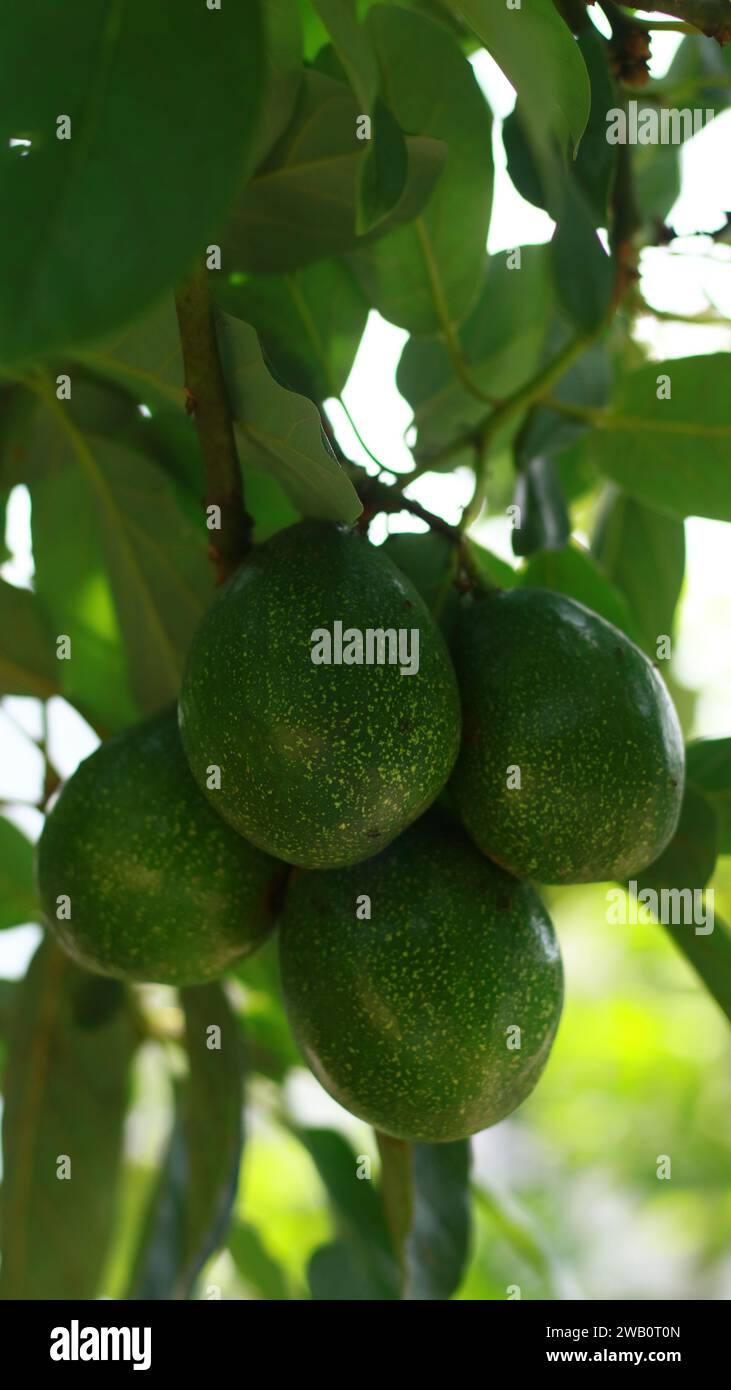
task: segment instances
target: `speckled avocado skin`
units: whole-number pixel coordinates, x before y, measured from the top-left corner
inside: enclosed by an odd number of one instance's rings
[[[175,708],[104,743],[67,781],[44,827],[37,854],[37,879],[47,924],[71,955],[90,970],[133,981],[151,981],[179,985],[201,983],[221,975],[235,959],[250,953],[271,930],[271,898],[283,867],[243,840],[219,819],[195,786],[180,744]],[[55,913],[58,894],[71,898],[71,920],[58,921]]]
[[[529,1095],[544,1068],[559,1021],[563,989],[561,960],[553,926],[535,891],[497,868],[474,849],[462,830],[432,811],[381,855],[358,867],[325,874],[298,873],[290,886],[280,929],[279,946],[284,993],[293,1033],[310,1067],[328,1092],[347,1109],[389,1134],[409,1141],[454,1141],[501,1121]],[[357,920],[356,905],[364,893],[371,899],[371,920]],[[520,1050],[507,1047],[514,1025],[520,1028]]]
[[[206,791],[216,809],[242,834],[268,852],[299,866],[324,869],[355,863],[378,852],[430,805],[448,778],[459,747],[460,715],[456,681],[445,642],[412,584],[362,536],[327,522],[302,522],[277,534],[254,551],[225,587],[195,633],[184,673],[179,704],[181,736],[193,773],[204,790],[209,766],[221,768],[221,789]],[[337,620],[347,629],[419,629],[419,673],[402,676],[398,664],[316,665],[312,660],[314,630],[332,628]]]
[[[616,628],[577,602],[546,590],[525,588],[483,597],[465,605],[452,646],[463,703],[464,729],[461,751],[450,786],[453,804],[477,846],[517,876],[554,884],[623,879],[656,859],[672,836],[678,823],[684,783],[684,743],[674,707],[662,680],[645,655]],[[520,768],[521,787],[508,787],[508,767]]]

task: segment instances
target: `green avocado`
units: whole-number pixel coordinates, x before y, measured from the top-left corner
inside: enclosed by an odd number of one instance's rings
[[[383,853],[363,866],[322,874],[296,873],[290,886],[281,923],[279,946],[284,994],[292,1030],[306,1060],[326,1090],[347,1109],[393,1137],[430,1142],[458,1140],[502,1120],[529,1095],[544,1068],[558,1024],[562,1001],[562,967],[554,928],[534,889],[503,872],[474,849],[462,830],[433,811]]]
[[[37,850],[37,875],[41,901],[48,925],[71,956],[90,970],[124,979],[182,985],[201,983],[221,975],[238,958],[249,954],[269,934],[282,866],[239,837],[214,813],[195,785],[183,753],[174,708],[107,741],[83,762],[65,785],[47,819]],[[59,896],[70,899],[70,919],[57,917]]]
[[[195,778],[220,814],[257,846],[295,865],[325,869],[355,863],[376,854],[432,803],[447,780],[459,748],[460,714],[455,676],[444,640],[413,585],[362,536],[328,522],[303,522],[280,532],[255,549],[221,592],[194,635],[183,677],[179,706],[182,740]],[[403,653],[396,652],[397,634],[402,633]],[[412,660],[418,641],[418,671]]]
[[[655,860],[676,830],[683,795],[684,753],[682,736],[674,707],[661,679],[646,656],[618,629],[579,603],[548,590],[526,588],[482,596],[464,605],[452,647],[463,702],[464,732],[460,754],[450,785],[452,803],[478,847],[512,874],[551,884],[623,879]]]

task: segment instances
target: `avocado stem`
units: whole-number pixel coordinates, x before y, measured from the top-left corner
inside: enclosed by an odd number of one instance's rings
[[[243,481],[236,445],[231,414],[218,347],[214,314],[210,299],[205,266],[201,265],[179,288],[176,294],[176,306],[185,371],[186,408],[193,418],[198,436],[205,476],[205,507],[218,507],[218,527],[210,529],[209,553],[220,585],[238,567],[250,548],[254,522],[245,509]]]
[[[406,1243],[412,1227],[413,1217],[413,1153],[411,1144],[375,1130],[381,1162],[381,1176],[380,1191],[388,1227],[404,1283],[406,1272]]]

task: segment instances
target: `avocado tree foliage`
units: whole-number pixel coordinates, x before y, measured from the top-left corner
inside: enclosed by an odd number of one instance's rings
[[[449,1298],[458,1288],[469,1250],[469,1135],[507,1114],[535,1084],[561,1011],[560,959],[538,891],[504,872],[551,883],[636,875],[642,888],[703,889],[731,842],[731,738],[691,743],[684,762],[674,712],[659,678],[683,581],[685,516],[731,520],[727,354],[647,362],[636,339],[641,248],[668,244],[680,173],[678,146],[610,144],[606,116],[638,99],[658,111],[696,103],[717,113],[729,103],[731,8],[725,0],[586,7],[582,0],[400,0],[264,0],[126,4],[113,27],[95,0],[66,9],[38,0],[4,21],[0,311],[0,506],[19,485],[31,494],[33,590],[0,579],[0,693],[45,702],[62,695],[98,733],[103,748],[61,795],[38,858],[11,819],[0,817],[0,928],[45,920],[75,958],[46,935],[23,981],[0,984],[0,1066],[4,1088],[1,1296],[90,1298],[104,1290],[109,1250],[116,1250],[115,1291],[125,1297],[195,1297],[204,1263],[223,1247],[258,1297],[291,1296],[255,1230],[231,1219],[241,1163],[244,1071],[273,1087],[280,1119],[309,1153],[330,1198],[336,1234],[309,1261],[311,1298]],[[530,661],[560,649],[588,607],[589,636],[604,652],[599,706],[590,663],[575,667],[585,725],[612,719],[615,684],[641,761],[623,774],[651,784],[645,804],[624,784],[583,785],[582,743],[567,745],[560,797],[544,787],[532,810],[556,815],[557,842],[529,846],[516,800],[496,812],[486,781],[515,762],[541,782],[544,707],[532,706]],[[341,396],[372,309],[406,332],[397,385],[413,411],[412,470],[404,475],[346,458],[326,408]],[[289,606],[313,629],[337,622],[344,596],[374,625],[420,631],[422,671],[343,666],[351,707],[323,726],[321,690],[337,708],[336,668],[308,666],[318,694],[292,714]],[[282,972],[294,1037],[328,1090],[379,1128],[379,1182],[355,1181],[356,1155],[338,1133],[298,1126],[287,1113],[282,1085],[298,1057],[284,1015],[272,944],[247,958],[281,913]],[[516,107],[500,129],[512,184],[556,224],[549,244],[486,251],[493,192],[493,117],[470,60],[486,49],[516,90]],[[154,1183],[131,1198],[122,1145],[132,1077],[144,1045],[157,1049],[173,1092],[173,1123]],[[473,986],[505,1032],[504,978],[514,978],[513,1009],[539,984],[539,1026],[520,1057],[484,1064],[485,1026]],[[719,919],[708,936],[671,923],[667,928],[721,1008],[731,1017],[731,935]],[[409,493],[414,478],[463,466],[474,473],[474,494],[456,527]],[[423,898],[425,935],[405,941],[406,967],[379,953],[350,904],[381,893],[391,939]],[[526,715],[519,757],[504,756],[473,712],[492,701],[501,718],[518,688]],[[649,81],[650,9],[681,19],[685,34],[666,78]],[[469,530],[485,510],[512,515],[515,569],[477,543]],[[391,536],[380,555],[364,538],[374,516],[407,511],[427,525],[427,535]],[[356,996],[359,969],[384,1005],[405,1000],[400,1047]],[[445,1007],[461,1012],[461,1044],[448,1062],[439,1042]],[[516,647],[508,663],[481,657],[480,625]],[[135,981],[179,986],[175,1011],[156,1009]],[[319,788],[304,776],[326,726],[332,753]],[[578,508],[595,519],[590,550],[572,539]],[[42,810],[59,781],[45,741]],[[417,820],[443,789],[461,745],[448,805]],[[176,891],[155,899],[148,887],[164,864]],[[595,805],[592,842],[582,843],[581,818]],[[173,713],[183,678],[181,746]],[[356,1045],[345,1059],[337,1040],[350,1029]],[[221,792],[210,771],[236,768]],[[664,701],[651,728],[639,711]],[[460,638],[465,605],[479,617]]]

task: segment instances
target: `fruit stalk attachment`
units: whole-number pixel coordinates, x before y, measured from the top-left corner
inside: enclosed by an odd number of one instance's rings
[[[388,1227],[396,1256],[404,1278],[406,1270],[406,1243],[412,1226],[413,1216],[413,1156],[411,1143],[394,1138],[376,1129],[375,1132],[382,1166],[381,1177],[381,1195]]]

